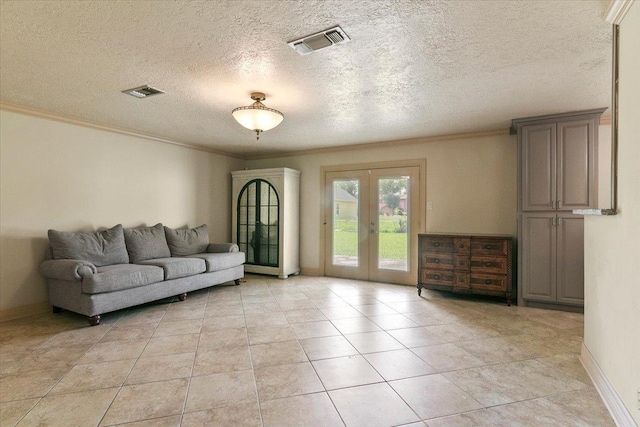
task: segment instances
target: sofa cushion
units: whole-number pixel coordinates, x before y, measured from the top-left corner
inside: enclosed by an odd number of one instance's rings
[[[124,264],[129,263],[129,257],[125,244],[122,225],[118,224],[112,228],[107,230],[92,233],[76,232],[69,232],[49,230],[48,233],[54,259],[71,259],[88,261],[98,267],[119,264]]]
[[[164,273],[162,268],[155,266],[128,264],[113,265],[98,267],[96,274],[83,278],[82,283],[82,292],[92,294],[116,291],[126,289],[133,288],[159,282],[164,281]]]
[[[167,280],[185,277],[206,272],[206,264],[203,259],[193,258],[178,257],[176,258],[161,258],[142,261],[138,264],[145,265],[151,265],[161,267],[164,271],[164,279]]]
[[[228,252],[226,253],[206,253],[189,255],[191,257],[204,259],[206,263],[207,272],[213,272],[222,270],[244,264],[245,260],[245,252]]]
[[[164,227],[167,242],[172,256],[185,256],[202,253],[206,252],[209,242],[208,228],[206,224],[193,229],[172,229],[168,227]]]
[[[152,227],[125,228],[123,231],[127,250],[131,263],[138,263],[145,260],[170,257],[171,255],[166,239],[163,225],[159,223]]]

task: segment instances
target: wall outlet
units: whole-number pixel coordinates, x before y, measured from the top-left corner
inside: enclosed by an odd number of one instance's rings
[[[428,201],[426,204],[426,206],[427,210],[431,210],[433,209],[433,205],[432,202]]]

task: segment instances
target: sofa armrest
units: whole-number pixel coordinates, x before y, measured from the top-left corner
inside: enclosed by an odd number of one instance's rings
[[[67,259],[58,259],[56,260],[46,260],[41,263],[40,268],[40,272],[45,278],[62,280],[67,281],[80,281],[85,277],[91,276],[97,272],[96,266],[88,261]]]
[[[237,244],[233,243],[210,243],[207,249],[207,253],[216,253],[235,252],[239,252],[239,248]]]

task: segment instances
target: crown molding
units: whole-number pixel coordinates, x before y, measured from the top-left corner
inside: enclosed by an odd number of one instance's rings
[[[199,145],[176,141],[151,135],[143,134],[132,130],[101,124],[94,123],[75,118],[54,114],[49,112],[4,102],[0,102],[0,110],[4,110],[26,115],[94,129],[126,135],[140,138],[162,143],[224,156],[246,160],[246,156],[236,154]]]
[[[509,135],[509,129],[500,129],[496,130],[444,135],[403,140],[386,141],[371,143],[367,143],[303,150],[253,156],[249,156],[247,160],[257,160],[273,158],[290,157],[294,156],[322,154],[347,151],[362,150],[409,145],[433,142],[439,142],[451,140],[473,138],[503,135]]]
[[[0,110],[4,110],[31,116],[89,128],[121,134],[186,148],[244,160],[257,160],[305,155],[324,154],[329,153],[389,147],[463,139],[505,135],[509,135],[509,129],[503,129],[484,131],[442,135],[411,139],[358,144],[283,152],[253,156],[236,154],[203,146],[176,141],[151,135],[147,135],[134,131],[101,124],[93,123],[78,119],[0,101]],[[611,125],[611,116],[600,117],[600,125]]]
[[[624,17],[634,2],[634,0],[611,0],[605,15],[605,20],[610,23],[614,25],[619,25],[622,21]]]

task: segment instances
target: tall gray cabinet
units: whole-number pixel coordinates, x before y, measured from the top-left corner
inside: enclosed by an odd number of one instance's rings
[[[569,113],[525,118],[513,120],[512,129],[518,136],[518,157],[519,161],[518,178],[518,301],[520,305],[564,308],[568,309],[584,306],[584,245],[583,216],[571,213],[575,209],[597,208],[597,154],[599,117],[605,109],[596,109]]]

